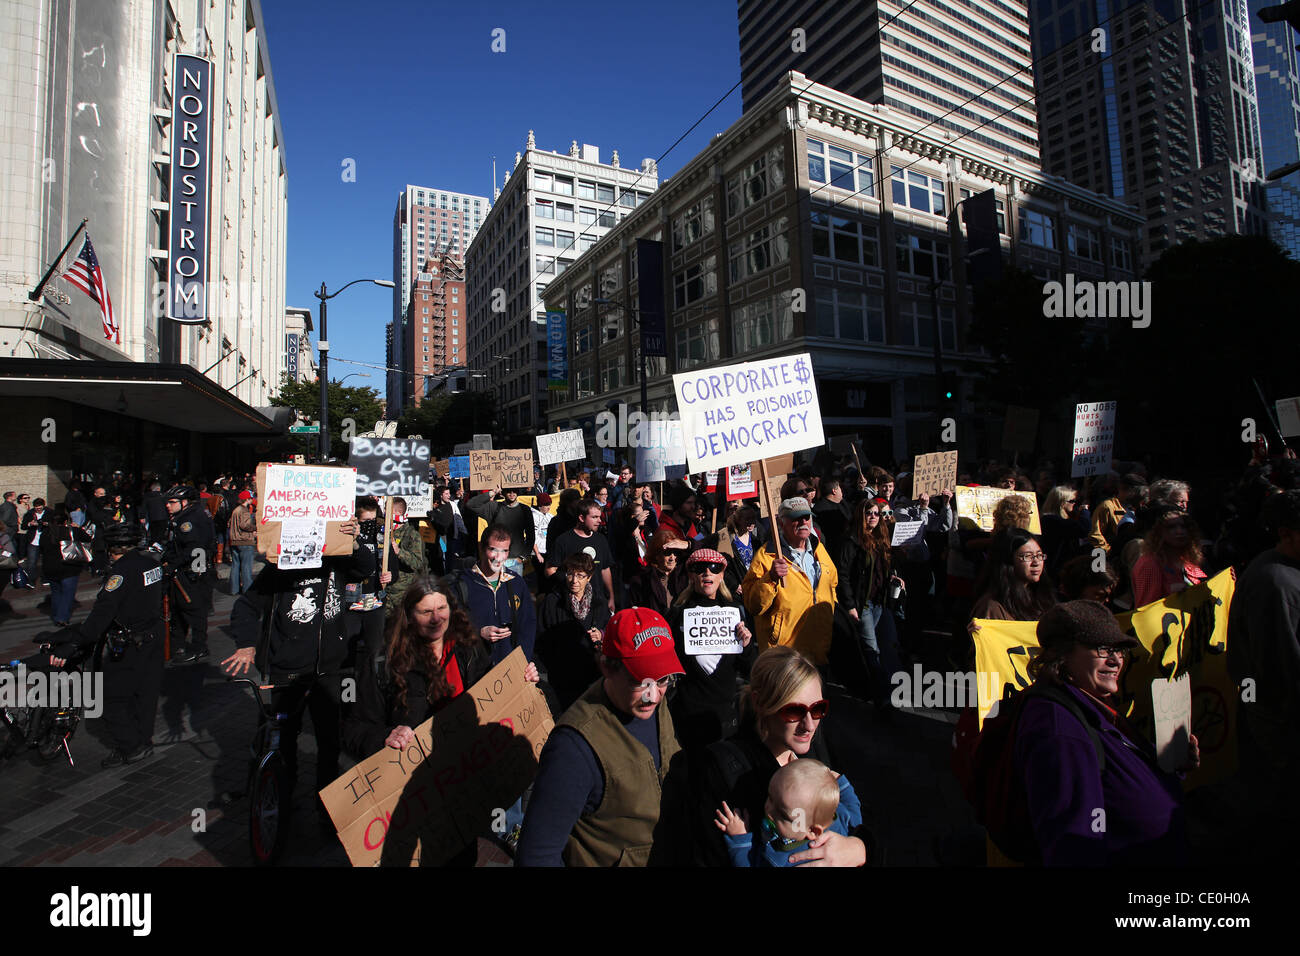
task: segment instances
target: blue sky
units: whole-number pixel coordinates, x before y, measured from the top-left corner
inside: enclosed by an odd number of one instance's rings
[[[288,173],[288,305],[310,307],[318,323],[318,301],[312,294],[324,282],[331,291],[358,277],[392,279],[392,220],[398,192],[408,183],[491,196],[493,155],[497,159],[498,183],[533,128],[539,149],[567,151],[572,140],[599,146],[603,163],[618,149],[622,165],[636,167],[644,157],[658,157],[740,79],[736,4],[727,0],[674,0],[653,4],[503,2],[479,9],[428,0],[372,0],[368,5],[338,0],[263,0],[265,27],[285,143]],[[330,358],[385,364],[384,326],[391,314],[391,291],[359,283],[329,303]],[[741,95],[739,88],[659,164],[660,178],[672,175],[741,115]],[[368,371],[374,377],[347,382],[382,389],[382,371],[331,362],[331,378]],[[505,30],[505,53],[492,53],[493,30]],[[355,160],[356,182],[342,181],[344,160]]]

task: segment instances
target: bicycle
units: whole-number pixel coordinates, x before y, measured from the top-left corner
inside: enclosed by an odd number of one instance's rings
[[[285,850],[291,830],[294,781],[281,750],[281,732],[294,713],[275,712],[272,705],[272,692],[315,679],[315,675],[299,675],[280,683],[261,684],[249,678],[228,677],[229,682],[247,684],[253,690],[258,706],[258,726],[250,746],[250,764],[246,794],[249,799],[249,833],[250,849],[256,864],[260,866],[275,866]],[[305,694],[295,709],[299,714],[307,701]]]
[[[21,750],[34,749],[42,761],[50,761],[62,750],[66,755],[70,766],[76,766],[70,751],[70,741],[81,720],[84,708],[80,706],[0,706],[0,726],[7,732],[5,740],[0,746],[0,761],[11,758]],[[80,652],[68,660],[66,670],[49,666],[49,657],[54,645],[49,642],[41,642],[37,654],[25,659],[14,659],[0,666],[0,672],[13,673],[17,682],[19,666],[40,669],[48,673],[69,672],[79,679],[87,657],[93,659],[94,651]]]

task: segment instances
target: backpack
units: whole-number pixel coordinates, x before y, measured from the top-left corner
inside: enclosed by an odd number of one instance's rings
[[[1093,745],[1101,773],[1105,771],[1106,761],[1100,736],[1077,701],[1062,687],[1048,683],[1038,683],[1002,701],[996,714],[985,719],[982,728],[978,728],[976,708],[968,708],[960,717],[954,735],[952,766],[966,798],[975,810],[976,819],[986,830],[990,839],[1005,856],[1018,862],[1036,862],[1039,854],[1030,821],[1026,791],[1015,765],[1015,748],[1021,711],[1031,697],[1045,698],[1061,705],[1084,726]]]

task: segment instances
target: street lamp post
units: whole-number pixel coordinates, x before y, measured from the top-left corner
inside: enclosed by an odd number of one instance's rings
[[[318,377],[320,385],[320,428],[319,453],[322,462],[329,458],[328,409],[328,365],[327,302],[352,285],[362,282],[370,282],[386,288],[394,288],[395,283],[390,280],[368,279],[358,279],[350,282],[332,293],[328,293],[324,281],[319,291],[313,293],[320,301],[320,328],[318,342],[320,357]]]

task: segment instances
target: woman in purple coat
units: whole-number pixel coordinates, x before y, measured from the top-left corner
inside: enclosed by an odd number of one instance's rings
[[[1053,694],[1028,693],[1016,729],[1015,766],[1024,783],[1030,822],[1043,866],[1149,866],[1185,864],[1187,846],[1180,776],[1160,770],[1152,744],[1128,723],[1117,708],[1118,684],[1126,650],[1139,642],[1120,631],[1111,613],[1099,602],[1076,599],[1047,610],[1036,627],[1042,652],[1028,665],[1036,685],[1054,684]],[[1191,734],[1181,772],[1200,765],[1197,738]]]

